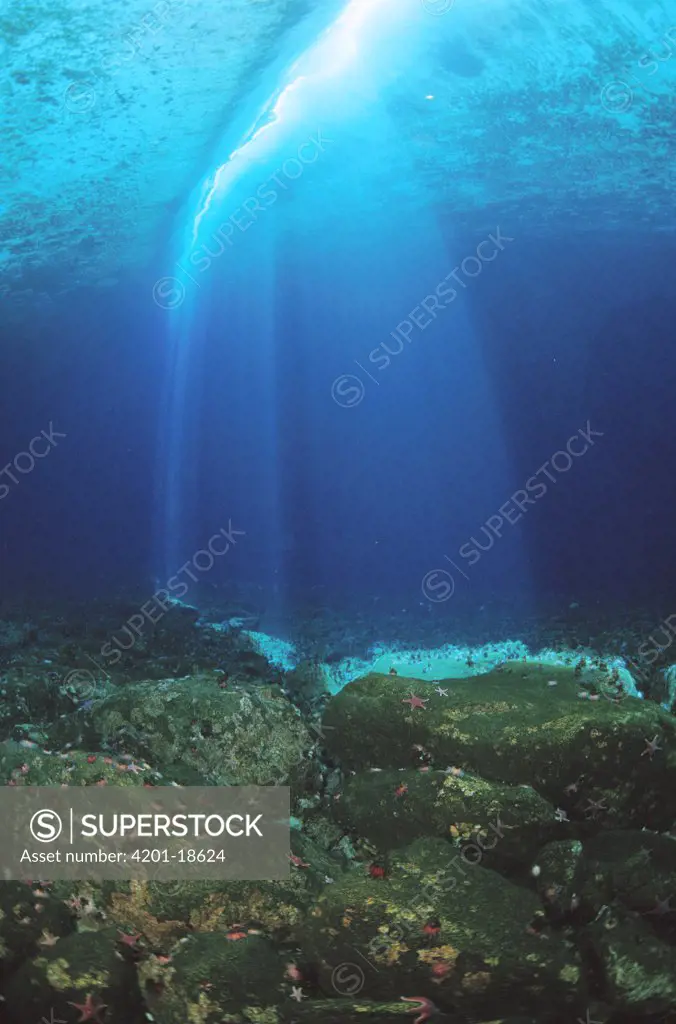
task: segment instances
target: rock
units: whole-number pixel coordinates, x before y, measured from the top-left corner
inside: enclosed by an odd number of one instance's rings
[[[0,779],[13,786],[92,786],[96,785],[141,786],[144,782],[157,777],[152,768],[144,761],[135,762],[132,758],[117,758],[101,752],[85,751],[73,749],[65,752],[23,748],[14,743],[0,744]]]
[[[0,959],[4,973],[28,957],[36,955],[44,945],[70,933],[73,929],[72,919],[62,902],[37,883],[30,885],[20,882],[2,882],[0,886]]]
[[[328,695],[328,686],[325,673],[321,665],[316,660],[304,660],[293,670],[286,673],[284,682],[286,691],[291,695],[295,703],[305,711],[309,711]]]
[[[244,650],[237,653],[233,658],[231,664],[231,671],[232,675],[245,681],[266,680],[272,675],[278,675],[265,657],[254,651]]]
[[[163,629],[176,629],[180,630],[192,627],[196,621],[200,618],[200,610],[196,607],[180,600],[169,597],[164,599],[164,605],[166,612],[162,622]]]
[[[598,835],[584,842],[580,876],[578,883],[583,910],[590,918],[596,916],[604,905],[619,902],[627,911],[651,916],[645,919],[657,927],[676,912],[676,903],[671,914],[659,910],[660,901],[672,894],[676,895],[676,840],[647,831],[627,831],[613,830]]]
[[[191,1022],[223,1021],[226,1014],[237,1013],[228,1019],[256,1024],[275,1024],[280,1019],[274,1006],[284,999],[292,984],[285,979],[283,960],[268,940],[256,935],[229,941],[219,934],[208,933],[191,936],[172,953],[170,964],[163,964],[151,959],[139,967],[139,976],[147,1002],[156,1024],[185,1024]]]
[[[440,696],[429,683],[374,673],[349,684],[329,702],[323,720],[328,751],[347,769],[411,767],[413,747],[418,745],[427,751],[432,769],[452,765],[490,780],[529,785],[577,824],[603,821],[603,827],[667,829],[673,821],[671,795],[676,787],[676,722],[656,705],[630,697],[618,704],[606,699],[589,700],[589,691],[580,690],[573,670],[515,663],[474,678],[447,681],[448,696]],[[427,702],[422,708],[405,703],[412,693]],[[655,739],[658,749],[651,752],[647,742]],[[557,681],[556,688],[546,685],[551,678]]]
[[[341,966],[358,964],[364,981],[362,996],[371,1000],[391,999],[393,995],[420,994],[429,998],[442,1010],[490,1016],[498,1005],[508,1004],[513,1012],[544,1014],[553,1004],[565,1009],[572,1017],[586,1005],[579,958],[574,948],[559,935],[542,930],[543,916],[536,893],[512,884],[493,871],[463,862],[457,852],[441,839],[419,840],[392,856],[387,878],[375,880],[358,867],[326,889],[297,939],[308,960],[316,963],[322,992],[329,997],[335,995],[335,973]]]
[[[262,931],[265,935],[280,940],[286,940],[293,929],[301,925],[321,891],[326,887],[325,877],[339,877],[339,867],[308,839],[301,838],[294,832],[292,836],[293,855],[299,863],[292,863],[288,879],[252,881],[179,880],[170,882],[134,881],[127,885],[109,886],[105,895],[107,916],[119,926],[143,933],[154,952],[166,953],[175,942],[196,931],[216,932],[223,936],[236,925]]]
[[[290,1011],[284,1013],[282,1018],[283,1024],[350,1024],[405,1024],[414,1020],[415,1005],[401,1000],[397,1002],[379,1002],[347,998],[340,999],[313,1000],[309,1002],[301,1002]],[[540,1024],[535,1018],[510,1016],[488,1021],[473,1020],[472,1024]],[[449,1023],[463,1024],[463,1019],[455,1014],[450,1017]],[[435,1017],[431,1018],[433,1024]]]
[[[115,749],[122,749],[138,757],[150,757],[165,777],[183,784],[246,785],[294,784],[300,789],[308,770],[307,755],[313,741],[297,711],[276,689],[259,688],[236,690],[219,689],[218,677],[204,673],[184,679],[119,687],[114,694],[94,706],[90,716],[96,739]]]
[[[538,854],[537,862],[534,866],[537,890],[549,920],[559,923],[568,918],[579,909],[580,901],[580,893],[583,887],[583,844],[577,840],[564,840],[547,844]]]
[[[363,772],[348,779],[339,800],[331,803],[333,815],[343,826],[370,840],[379,849],[388,851],[407,844],[417,838],[434,835],[452,839],[459,845],[471,844],[479,859],[487,857],[486,864],[509,866],[514,870],[522,863],[525,872],[537,849],[557,831],[553,807],[528,786],[511,786],[485,780],[473,775],[456,776],[443,773],[409,769],[404,771]]]
[[[6,1009],[11,1024],[24,1024],[28,1021],[61,1019],[71,1021],[75,1012],[73,1004],[106,1005],[106,1020],[127,1022],[131,1024],[144,1024],[143,1006],[133,963],[117,955],[117,933],[112,929],[75,933],[59,939],[54,945],[44,948],[37,957],[24,963],[10,979],[6,988]]]
[[[588,929],[586,938],[603,975],[606,997],[616,1012],[630,1014],[634,1020],[640,1015],[656,1015],[669,1014],[676,1005],[676,950],[659,939],[644,922],[628,915],[622,907],[615,905],[605,909]]]

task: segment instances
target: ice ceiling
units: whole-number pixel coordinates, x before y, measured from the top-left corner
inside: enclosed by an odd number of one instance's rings
[[[82,285],[102,285],[151,262],[177,210],[213,162],[214,148],[283,52],[291,33],[329,0],[62,0],[0,0],[0,89],[1,93],[0,296],[11,306],[35,303]],[[373,176],[382,178],[382,194],[398,201],[433,205],[459,225],[495,227],[496,211],[543,231],[556,221],[568,230],[614,230],[620,227],[672,230],[676,111],[676,0],[409,0],[422,47],[414,61],[386,68],[380,102],[400,143],[391,153],[374,155]]]

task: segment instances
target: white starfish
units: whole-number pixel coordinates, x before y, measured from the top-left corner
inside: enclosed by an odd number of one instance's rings
[[[578,1016],[577,1020],[578,1024],[603,1024],[603,1022],[593,1020],[591,1017],[589,1008],[586,1011],[586,1016],[584,1020]]]
[[[50,1017],[49,1022],[44,1015],[41,1019],[40,1024],[66,1024],[66,1022],[61,1019],[56,1017],[55,1012],[53,1006],[50,1011]]]
[[[301,987],[296,986],[292,986],[291,998],[295,1000],[300,1003],[305,997]]]
[[[555,820],[559,822],[565,822],[569,821],[568,815],[562,808],[557,808],[555,812]]]
[[[646,748],[642,753],[641,756],[649,755],[651,760],[655,752],[662,749],[658,744],[658,740],[659,736],[656,734],[651,742],[645,738]]]
[[[595,801],[588,799],[587,806],[584,810],[585,815],[591,814],[592,818],[595,819],[598,813],[609,810],[603,800]]]
[[[671,900],[668,898],[664,900],[657,899],[655,908],[653,910],[646,912],[652,915],[659,915],[661,916],[672,912],[670,905]]]
[[[447,696],[448,694],[448,690],[443,688],[439,686],[436,687],[436,692],[441,696]]]

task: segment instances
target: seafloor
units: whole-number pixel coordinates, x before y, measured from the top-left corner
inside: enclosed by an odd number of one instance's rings
[[[247,600],[216,603],[201,610],[175,603],[153,622],[133,599],[63,609],[5,609],[0,623],[1,769],[6,786],[287,785],[293,794],[289,877],[281,881],[0,882],[1,1020],[13,1024],[98,1021],[102,1024],[341,1024],[414,1020],[559,1024],[676,1021],[676,737],[668,645],[653,658],[656,621],[648,610],[613,618],[574,607],[536,620],[468,623],[449,636],[448,626],[418,623],[414,644],[401,616],[364,612],[351,619],[307,605],[274,641],[263,613]]]

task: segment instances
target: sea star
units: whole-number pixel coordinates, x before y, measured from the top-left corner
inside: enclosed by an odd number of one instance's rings
[[[560,808],[557,808],[554,816],[557,822],[565,822],[569,821],[568,815],[567,815],[566,811]]]
[[[94,997],[89,993],[84,1004],[79,1004],[69,1001],[69,1005],[74,1006],[81,1014],[78,1024],[81,1024],[85,1021],[92,1021],[96,1024],[102,1024],[98,1014],[107,1007],[107,1004],[100,1003],[94,1004]]]
[[[448,694],[448,689],[445,689],[439,686],[436,687],[436,692],[437,692],[439,696],[447,696]]]
[[[584,1020],[578,1016],[577,1020],[578,1024],[602,1024],[602,1022],[596,1021],[591,1018],[590,1011],[588,1008],[586,1011],[586,1016]]]
[[[301,987],[297,986],[292,986],[291,998],[295,1000],[300,1003],[305,997]]]
[[[310,864],[302,860],[302,858],[294,854],[289,854],[289,859],[292,865],[299,868],[309,868]]]
[[[647,913],[661,916],[672,912],[672,908],[670,906],[670,898],[663,900],[656,900],[655,908]]]
[[[642,753],[641,756],[649,755],[651,759],[656,751],[662,749],[658,744],[658,735],[656,734],[651,742],[646,739],[645,738],[646,748]]]
[[[422,699],[418,697],[413,694],[411,694],[410,698],[402,700],[402,703],[408,703],[411,705],[411,709],[420,708],[426,710],[425,706],[428,700],[429,699]]]
[[[587,806],[584,810],[585,815],[591,814],[592,818],[595,819],[597,814],[603,811],[609,810],[603,800],[595,801],[589,799]]]
[[[412,1012],[422,1011],[412,1024],[423,1024],[432,1017],[432,1015],[438,1012],[437,1007],[433,1004],[431,1000],[425,997],[401,997],[400,999],[407,1002],[419,1004]]]

